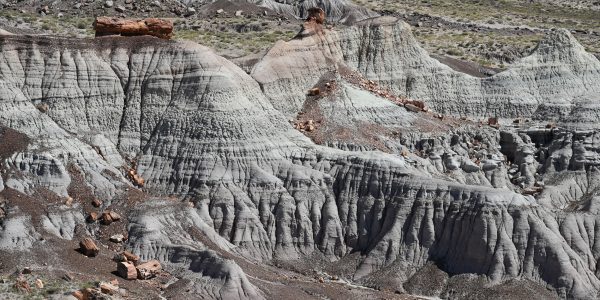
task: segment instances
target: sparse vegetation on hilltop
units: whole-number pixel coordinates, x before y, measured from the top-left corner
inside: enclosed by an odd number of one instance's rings
[[[232,15],[211,19],[200,19],[170,18],[175,26],[174,39],[193,41],[212,48],[218,53],[230,57],[237,57],[260,52],[270,48],[277,40],[289,40],[297,33],[298,23],[288,21],[284,23],[274,20],[263,20],[254,16],[237,17]],[[3,23],[37,32],[76,37],[94,37],[94,31],[92,25],[94,19],[90,17],[83,17],[75,15],[58,17],[54,15],[43,16],[36,14],[11,10],[2,10],[0,14],[0,24]]]
[[[529,53],[543,34],[543,30],[553,28],[565,28],[572,31],[589,52],[600,55],[600,13],[595,6],[573,5],[567,1],[562,6],[552,2],[505,0],[492,1],[474,0],[457,1],[449,0],[411,0],[399,1],[377,0],[353,0],[357,3],[384,14],[399,14],[412,24],[415,35],[425,48],[433,54],[446,55],[461,59],[482,63],[487,66],[500,68]],[[511,30],[518,27],[522,30]]]
[[[178,40],[190,40],[212,48],[223,55],[237,57],[259,52],[268,49],[278,40],[289,40],[297,33],[297,24],[280,25],[278,21],[261,20],[258,18],[232,17],[230,18],[220,18],[217,20],[190,20],[180,19],[176,20],[175,25],[176,29],[174,38]]]
[[[52,15],[41,17],[40,15],[24,12],[24,13],[12,10],[0,10],[0,23],[4,23],[18,27],[44,33],[48,33],[76,37],[90,37],[94,35],[94,32],[92,26],[93,18],[89,17],[71,16],[62,16],[60,17]]]

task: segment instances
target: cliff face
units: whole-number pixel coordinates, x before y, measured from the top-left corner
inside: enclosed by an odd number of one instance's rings
[[[472,273],[484,276],[492,286],[517,278],[547,286],[561,297],[595,298],[600,287],[596,265],[600,254],[596,240],[595,188],[597,147],[596,131],[576,132],[555,130],[504,132],[408,111],[351,83],[352,70],[394,91],[421,98],[437,111],[484,116],[492,112],[490,94],[507,115],[530,111],[546,119],[556,115],[552,109],[539,109],[550,95],[550,84],[575,81],[593,111],[596,62],[580,51],[568,34],[558,33],[515,68],[484,80],[457,73],[428,57],[411,36],[406,25],[385,17],[337,32],[317,33],[287,42],[279,42],[248,75],[232,63],[197,44],[168,42],[150,38],[108,38],[81,40],[46,37],[5,36],[0,38],[0,123],[27,136],[29,143],[3,156],[2,196],[8,199],[0,230],[0,247],[12,253],[28,251],[39,245],[40,234],[68,241],[82,232],[93,235],[97,229],[83,222],[84,204],[45,203],[36,195],[47,190],[58,197],[80,198],[73,186],[79,184],[107,205],[121,205],[135,188],[127,176],[131,170],[144,179],[143,191],[153,198],[128,207],[128,248],[145,259],[158,258],[189,282],[187,290],[215,298],[256,298],[272,296],[259,280],[247,277],[244,260],[301,262],[313,257],[339,267],[354,259],[347,279],[376,286],[386,277],[386,288],[403,291],[402,284],[431,261],[448,274]],[[307,108],[306,91],[324,79],[341,87],[316,104],[328,129],[350,128],[359,122],[395,130],[424,124],[435,129],[380,137],[392,154],[409,147],[409,155],[386,154],[378,151],[345,151],[317,145],[292,127],[287,118]],[[523,96],[527,105],[514,104],[508,80],[536,97]],[[536,199],[522,191],[545,180],[547,187]],[[561,63],[575,56],[589,58],[586,65]],[[334,145],[342,140],[333,133],[324,137],[324,144]],[[556,45],[573,45],[572,50],[554,51]],[[588,181],[560,177],[571,172]],[[43,212],[30,207],[31,203],[47,206]],[[32,202],[12,200],[17,193]],[[525,82],[540,76],[548,81]],[[365,149],[377,143],[361,142]],[[547,77],[554,69],[561,76]]]

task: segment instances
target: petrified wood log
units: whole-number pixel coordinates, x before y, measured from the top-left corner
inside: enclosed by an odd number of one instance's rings
[[[136,20],[105,17],[97,17],[93,25],[96,32],[96,36],[114,35],[131,36],[149,35],[165,39],[170,39],[172,36],[173,28],[173,24],[171,21],[155,18],[140,19]]]
[[[308,16],[306,20],[307,21],[309,21],[313,20],[318,24],[322,24],[325,22],[326,16],[325,11],[322,9],[317,7],[313,7],[313,8],[308,9]]]
[[[85,239],[81,240],[79,245],[81,249],[79,249],[81,253],[87,256],[94,257],[98,255],[99,251],[99,249],[94,241],[90,238],[83,238]]]
[[[157,260],[151,260],[149,261],[141,264],[136,267],[137,271],[138,279],[146,280],[154,277],[160,272],[162,267],[161,266],[160,262]]]

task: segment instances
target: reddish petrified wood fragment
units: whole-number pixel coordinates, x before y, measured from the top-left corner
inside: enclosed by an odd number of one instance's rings
[[[87,256],[93,257],[98,255],[99,251],[99,249],[95,243],[91,238],[83,238],[85,239],[81,240],[79,245],[81,249],[79,249],[81,253]]]
[[[96,32],[96,36],[114,35],[131,36],[149,35],[165,39],[169,39],[172,37],[173,29],[173,24],[171,21],[155,18],[139,19],[135,20],[106,17],[97,17],[93,25]]]
[[[149,279],[154,277],[159,273],[161,269],[161,265],[159,261],[157,260],[151,260],[149,261],[141,264],[136,267],[137,271],[138,279],[143,279],[141,280]]]
[[[117,273],[123,278],[129,280],[133,280],[137,279],[138,275],[138,273],[135,266],[130,262],[120,262],[118,263],[117,264]]]
[[[323,9],[317,7],[313,7],[313,8],[308,9],[308,15],[306,21],[314,21],[318,24],[323,24],[326,18],[326,15]]]

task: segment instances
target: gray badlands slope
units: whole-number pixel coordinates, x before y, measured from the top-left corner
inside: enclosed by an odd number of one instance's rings
[[[565,30],[552,31],[538,46],[531,55],[514,64],[506,71],[487,78],[477,78],[456,71],[432,58],[418,45],[407,24],[392,17],[382,17],[361,22],[340,32],[333,32],[275,45],[265,59],[253,69],[253,75],[264,88],[268,97],[285,96],[287,101],[272,101],[274,106],[285,113],[296,112],[303,102],[300,90],[304,90],[322,74],[335,68],[330,62],[342,63],[397,94],[424,101],[437,112],[463,116],[496,117],[531,117],[542,120],[580,121],[595,122],[598,108],[593,103],[600,101],[600,61],[588,52]],[[294,67],[298,60],[288,59],[289,54],[306,61],[306,68]]]
[[[308,10],[313,7],[321,7],[325,12],[328,20],[332,22],[347,23],[349,24],[372,17],[377,16],[378,14],[365,8],[355,4],[348,0],[305,0],[301,1],[271,0],[260,0],[255,3],[261,6],[271,9],[278,12],[285,13],[304,19],[308,16]]]
[[[0,113],[2,152],[0,244],[4,262],[15,267],[25,264],[42,265],[27,254],[43,250],[56,255],[71,251],[69,241],[88,234],[105,243],[100,225],[84,223],[84,214],[90,210],[81,189],[103,201],[103,208],[117,209],[126,216],[127,248],[145,259],[159,258],[178,279],[163,294],[171,298],[278,298],[277,292],[288,287],[278,279],[265,280],[253,266],[268,262],[283,266],[324,270],[359,284],[386,290],[451,298],[597,298],[600,287],[598,264],[600,237],[598,210],[598,134],[592,121],[597,108],[600,62],[583,51],[567,32],[552,32],[537,50],[514,68],[484,80],[458,73],[430,58],[415,42],[406,24],[390,18],[378,18],[334,33],[309,23],[299,39],[278,43],[248,74],[203,46],[144,38],[106,38],[83,40],[50,37],[0,36]],[[360,87],[351,78],[368,78],[394,92],[423,100],[438,112],[481,117],[533,116],[542,120],[557,119],[592,127],[585,130],[520,128],[498,130],[451,117],[439,118],[428,112],[410,112]],[[288,119],[312,115],[320,117],[316,130],[305,135],[294,129]],[[343,291],[332,296],[320,291],[313,297],[365,297],[365,291]],[[143,188],[134,187],[127,177],[130,168],[146,180]],[[309,87],[335,86],[317,97],[306,97]],[[145,194],[143,203],[130,200],[133,192]],[[387,151],[342,151],[334,147],[358,150],[381,149]],[[586,106],[564,112],[585,100]],[[350,130],[349,139],[338,134]],[[72,204],[60,200],[73,197]]]

